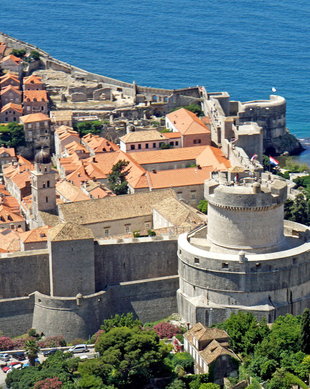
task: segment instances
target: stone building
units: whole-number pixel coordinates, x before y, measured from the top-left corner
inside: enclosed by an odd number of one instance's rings
[[[51,142],[50,123],[50,119],[47,115],[40,112],[41,113],[30,113],[29,115],[25,115],[20,117],[20,124],[24,125],[24,129],[26,142],[34,142],[34,148],[37,149],[41,148],[42,146],[50,148]]]
[[[179,237],[178,249],[180,284],[178,292],[178,309],[184,321],[194,324],[199,321],[207,326],[223,321],[228,318],[231,312],[242,310],[253,312],[260,320],[263,316],[271,323],[279,316],[287,313],[300,314],[310,303],[310,270],[308,266],[310,243],[309,244],[310,232],[307,226],[283,220],[283,205],[287,195],[286,181],[277,180],[272,183],[264,172],[262,185],[250,178],[244,178],[242,185],[231,185],[230,181],[222,184],[215,180],[209,180],[205,186],[205,197],[208,201],[208,226],[188,235],[184,234]]]

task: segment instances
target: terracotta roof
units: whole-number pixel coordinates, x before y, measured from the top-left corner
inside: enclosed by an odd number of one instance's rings
[[[35,113],[33,114],[25,115],[20,117],[20,120],[24,123],[29,123],[42,121],[46,121],[46,120],[50,121],[50,117],[42,113]]]
[[[5,105],[1,108],[1,112],[5,112],[6,110],[11,109],[17,112],[22,113],[23,109],[22,110],[22,105],[19,104],[9,103]]]
[[[48,226],[44,226],[39,228],[38,228],[28,231],[21,233],[20,234],[20,238],[23,243],[27,243],[42,242],[47,241],[47,231],[52,227]]]
[[[75,138],[79,140],[80,138],[78,133],[74,131],[67,131],[69,132],[65,132],[59,135],[59,139],[62,141],[66,139],[71,137]]]
[[[206,133],[210,133],[210,131],[194,113],[187,110],[183,108],[180,109],[171,113],[166,116],[168,119],[182,135],[197,134]]]
[[[231,167],[231,164],[228,158],[226,158],[221,150],[215,147],[211,146],[207,146],[196,159],[196,161],[197,165],[204,166],[208,166],[212,165],[215,169],[221,170],[225,170]]]
[[[178,148],[172,149],[154,150],[131,153],[127,154],[138,163],[142,165],[148,164],[159,163],[164,163],[169,162],[180,161],[195,160],[202,152],[207,146],[198,146],[194,147]]]
[[[13,80],[19,83],[20,83],[20,81],[17,75],[13,73],[8,73],[0,77],[0,84],[10,79],[15,79]]]
[[[209,176],[213,170],[213,166],[204,166],[199,169],[195,167],[191,168],[187,168],[171,170],[165,170],[154,172],[148,172],[146,173],[149,183],[151,189],[156,189],[177,187],[197,185],[203,185],[204,181],[211,177]]]
[[[130,143],[146,141],[155,141],[166,140],[166,137],[158,131],[156,130],[150,130],[148,131],[137,131],[131,132],[127,134],[120,138],[124,143]]]
[[[19,189],[21,189],[25,187],[30,184],[31,180],[31,173],[27,171],[24,171],[23,173],[17,174],[10,178],[12,179],[12,180]]]
[[[210,342],[215,339],[217,340],[221,339],[226,341],[229,339],[229,335],[224,330],[216,328],[207,327],[200,323],[196,323],[183,335],[193,344],[192,340],[193,336],[199,341],[210,341]]]
[[[80,187],[81,183],[86,181],[90,178],[89,177],[85,172],[85,170],[84,166],[81,166],[75,170],[71,173],[66,176],[66,180],[71,182],[78,187]]]
[[[2,223],[17,222],[22,222],[26,220],[18,213],[13,212],[10,207],[4,205],[0,205],[0,227]]]
[[[3,156],[1,155],[6,153],[10,155],[10,157],[15,157],[15,149],[13,148],[0,147],[0,156]]]
[[[76,240],[93,239],[93,235],[91,230],[71,222],[66,222],[68,223],[63,223],[56,226],[52,228],[48,231],[48,236],[51,242],[52,241],[63,241]]]
[[[199,352],[200,356],[205,360],[208,365],[212,363],[214,361],[221,355],[228,355],[232,357],[233,358],[239,359],[235,353],[230,349],[227,347],[222,347],[224,346],[215,340],[213,340],[207,347]]]
[[[59,135],[69,132],[71,133],[75,133],[78,134],[78,132],[74,131],[73,128],[65,125],[62,125],[60,126],[55,129],[55,133],[57,133]]]
[[[39,76],[33,74],[31,75],[23,78],[23,82],[25,85],[30,84],[42,84],[42,78],[43,77]]]
[[[14,62],[19,65],[20,64],[24,63],[23,62],[21,59],[11,54],[12,55],[9,55],[3,58],[1,61],[3,63],[9,60],[13,61]]]
[[[26,101],[35,102],[35,101],[39,102],[44,101],[44,102],[48,102],[48,98],[46,90],[24,90],[23,95],[23,99],[24,103]]]
[[[18,89],[18,87],[11,85],[9,85],[1,89],[1,93],[0,94],[3,95],[8,92],[11,91],[15,92],[20,95],[23,93]]]
[[[181,138],[181,133],[179,132],[168,132],[166,133],[161,133],[168,139],[176,139]]]
[[[56,183],[56,191],[63,197],[68,201],[80,201],[89,199],[89,195],[88,197],[80,188],[73,184],[65,180],[62,180]]]
[[[119,147],[112,142],[107,140],[107,139],[91,134],[87,134],[81,139],[86,143],[87,143],[88,147],[95,151],[95,153],[104,152],[109,152],[118,151]]]
[[[14,230],[7,229],[0,231],[0,249],[4,250],[7,252],[11,252],[20,251],[20,242],[19,233]]]
[[[175,226],[189,226],[198,225],[203,223],[207,221],[207,216],[196,209],[188,205],[183,202],[171,197],[169,197],[154,205],[153,208],[162,216]]]
[[[115,220],[123,220],[135,217],[148,216],[152,214],[152,205],[157,203],[168,197],[172,197],[177,198],[173,190],[163,190],[161,191],[146,192],[112,197],[108,197],[101,199],[94,199],[72,203],[65,203],[59,205],[60,214],[64,221],[70,221],[75,223],[84,225]]]

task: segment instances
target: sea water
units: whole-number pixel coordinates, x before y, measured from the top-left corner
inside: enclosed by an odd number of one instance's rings
[[[0,30],[16,38],[33,44],[48,52],[51,56],[89,71],[128,82],[136,81],[137,85],[167,88],[178,88],[203,84],[208,91],[227,91],[233,100],[247,101],[257,99],[268,99],[273,89],[287,100],[287,125],[291,132],[299,138],[310,138],[310,23],[310,4],[308,0],[237,0],[196,1],[174,0],[157,1],[149,0],[14,0],[0,0]],[[310,163],[310,152],[304,156]]]

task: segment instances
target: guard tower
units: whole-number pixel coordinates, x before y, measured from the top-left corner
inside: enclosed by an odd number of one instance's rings
[[[34,227],[38,226],[39,222],[39,211],[54,211],[56,208],[56,200],[55,177],[55,172],[51,169],[52,165],[50,155],[43,150],[43,147],[40,152],[35,155],[34,167],[34,171],[31,172],[31,181],[32,201],[32,205],[33,223]]]

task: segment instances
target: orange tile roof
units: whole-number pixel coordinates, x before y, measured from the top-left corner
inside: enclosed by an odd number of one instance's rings
[[[27,171],[24,171],[23,173],[17,174],[10,178],[12,179],[12,180],[19,189],[25,188],[31,181],[31,173]]]
[[[67,132],[70,132],[78,134],[77,132],[72,129],[74,128],[64,125],[62,125],[60,126],[55,129],[55,133],[57,133],[59,135],[63,134]]]
[[[20,117],[20,120],[24,123],[28,123],[44,121],[50,121],[50,117],[42,113],[33,113],[35,114],[31,114],[25,115]]]
[[[0,231],[0,249],[10,252],[20,251],[20,242],[19,233],[14,230],[7,229]]]
[[[26,84],[42,84],[42,80],[41,76],[38,76],[33,74],[31,75],[23,78],[23,83]]]
[[[89,199],[90,197],[83,192],[80,188],[66,180],[60,180],[56,185],[56,189],[59,194],[67,200],[70,201],[80,201]]]
[[[45,90],[25,90],[23,93],[23,101],[26,102],[26,101],[35,102],[35,101],[42,102],[40,101],[48,102],[48,98],[47,93]]]
[[[112,142],[107,140],[107,139],[91,134],[87,134],[81,139],[86,143],[87,143],[88,147],[95,151],[96,153],[103,152],[107,152],[118,151],[119,147]]]
[[[212,165],[214,169],[221,170],[225,170],[232,166],[231,165],[230,161],[224,155],[222,151],[222,150],[212,146],[207,146],[196,159],[196,161],[197,165],[204,166],[208,166]]]
[[[79,135],[79,134],[72,131],[73,132],[69,131],[71,132],[67,131],[69,132],[65,132],[59,135],[59,139],[62,141],[70,137],[73,137],[79,140],[80,140]]]
[[[9,103],[5,105],[1,108],[1,112],[5,112],[6,110],[11,109],[17,112],[22,113],[23,109],[22,110],[22,105],[19,104]]]
[[[17,75],[13,73],[8,73],[0,77],[0,84],[10,79],[15,79],[13,80],[19,83],[20,83],[20,81]]]
[[[192,147],[169,149],[144,151],[140,152],[132,153],[127,154],[138,163],[142,165],[147,164],[158,163],[162,163],[174,161],[183,161],[194,159],[199,156],[206,147],[207,146],[195,146],[197,147]]]
[[[44,226],[32,230],[21,233],[20,234],[20,238],[23,243],[28,243],[43,242],[47,242],[47,231],[52,227],[48,226]]]
[[[3,156],[1,155],[6,153],[8,154],[12,157],[15,157],[15,149],[13,148],[0,147],[0,156]]]
[[[1,89],[1,90],[0,94],[3,95],[8,92],[11,91],[13,91],[20,95],[21,95],[22,92],[18,89],[18,87],[11,85],[9,85],[5,87]]]
[[[165,170],[159,171],[155,173],[151,172],[146,173],[149,183],[151,189],[157,189],[175,187],[187,186],[198,185],[202,185],[206,179],[209,179],[213,169],[212,165],[199,168],[187,168],[171,170]]]
[[[165,133],[161,133],[167,138],[170,139],[174,139],[181,138],[181,133],[179,132],[169,132]]]
[[[182,135],[209,133],[211,132],[194,113],[187,110],[183,108],[178,110],[171,113],[166,116],[169,120]]]
[[[20,64],[24,63],[23,62],[21,59],[11,54],[12,55],[9,55],[3,58],[0,62],[3,63],[9,60],[13,61],[14,62],[19,65]]]
[[[81,183],[87,181],[89,178],[87,174],[85,174],[85,170],[83,166],[81,166],[73,172],[66,176],[67,181],[69,181],[71,182],[78,187],[80,187]]]
[[[14,222],[21,222],[26,220],[18,213],[13,212],[10,207],[4,205],[0,205],[0,226],[1,228],[1,224],[5,223]]]

